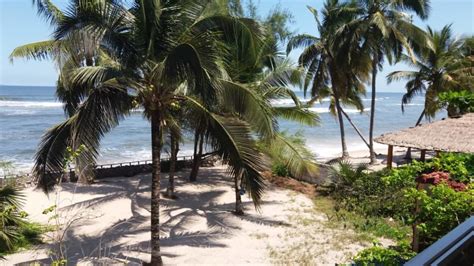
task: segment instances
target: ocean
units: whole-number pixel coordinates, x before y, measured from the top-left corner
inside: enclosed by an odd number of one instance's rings
[[[28,172],[33,164],[33,158],[41,137],[45,130],[65,119],[62,104],[56,101],[54,87],[40,87],[10,86],[2,85],[0,89],[0,161],[12,162],[17,172]],[[111,163],[151,159],[150,144],[150,128],[149,123],[138,110],[122,121],[120,125],[103,138],[100,152],[99,163]],[[327,100],[314,105],[311,110],[319,114],[321,122],[318,127],[306,127],[293,122],[280,120],[280,129],[286,131],[290,134],[294,134],[298,132],[304,136],[307,145],[318,159],[324,160],[338,155],[341,151],[340,144],[339,128],[336,118],[329,113]],[[413,126],[422,110],[424,101],[422,96],[416,97],[406,108],[403,114],[400,107],[402,93],[386,93],[382,92],[377,94],[376,101],[376,122],[375,135]],[[365,108],[362,114],[353,108],[345,107],[346,111],[354,122],[367,137],[368,131],[370,104],[370,94],[363,97]],[[347,141],[349,151],[358,151],[368,149],[349,124],[345,121]],[[192,134],[187,133],[179,155],[192,155]],[[283,106],[292,104],[290,99],[281,99],[271,102],[276,105]],[[303,100],[302,91],[296,91],[297,95]],[[445,113],[440,113],[437,118],[446,117]]]

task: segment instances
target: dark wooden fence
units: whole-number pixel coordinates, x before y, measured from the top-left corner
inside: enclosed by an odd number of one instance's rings
[[[129,177],[139,174],[151,173],[152,169],[152,160],[143,160],[141,161],[134,161],[118,163],[103,164],[97,165],[94,168],[95,178],[99,179],[103,178],[114,177],[122,176]],[[186,168],[191,166],[193,158],[193,156],[178,156],[176,164],[176,171]],[[2,182],[8,179],[23,178],[31,178],[31,173],[23,173],[25,174],[18,173],[20,174],[8,175],[4,175]],[[170,165],[170,158],[162,158],[161,163],[161,172],[168,172]],[[73,181],[77,180],[74,168],[69,168],[68,171],[70,180]],[[48,173],[49,175],[58,176],[64,174],[60,172],[54,173]]]

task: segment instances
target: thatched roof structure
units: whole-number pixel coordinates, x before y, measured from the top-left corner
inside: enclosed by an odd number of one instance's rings
[[[459,118],[451,118],[406,129],[396,132],[384,134],[374,139],[375,142],[395,146],[416,148],[422,150],[426,150],[450,152],[474,153],[474,113],[468,113]]]

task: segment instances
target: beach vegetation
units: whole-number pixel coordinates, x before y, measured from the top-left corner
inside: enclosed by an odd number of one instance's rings
[[[329,194],[334,201],[333,206],[335,210],[330,217],[339,220],[348,221],[353,228],[367,230],[376,235],[388,237],[401,242],[411,242],[412,250],[417,252],[422,250],[433,243],[468,218],[474,213],[474,197],[471,173],[472,169],[472,155],[445,153],[426,162],[419,162],[415,161],[408,165],[391,170],[374,171],[367,171],[363,165],[355,167],[344,161],[333,167],[332,173],[335,183],[330,187]],[[360,255],[375,260],[376,256],[389,257],[397,253],[393,250],[388,250],[381,247],[374,247]],[[365,222],[361,224],[358,216],[364,217]]]
[[[330,98],[330,112],[337,117],[340,129],[342,152],[342,157],[347,157],[348,155],[343,118],[343,104],[353,106],[362,112],[363,106],[360,95],[366,93],[363,84],[368,78],[369,70],[366,63],[371,61],[367,54],[362,53],[362,48],[354,43],[353,36],[348,35],[334,34],[357,17],[357,10],[355,2],[326,1],[323,7],[321,19],[317,10],[308,6],[309,11],[313,14],[319,35],[299,34],[290,39],[287,46],[287,54],[294,50],[299,48],[303,49],[298,59],[298,64],[303,70],[303,89],[305,97],[309,93],[312,100],[308,103]],[[358,60],[349,60],[356,57]]]
[[[444,92],[440,93],[439,98],[440,102],[443,107],[447,109],[449,117],[457,117],[467,113],[474,112],[474,92],[467,90],[463,90],[459,91],[454,91]]]
[[[369,124],[369,146],[371,163],[375,163],[376,159],[374,149],[373,134],[375,126],[375,108],[377,88],[376,81],[378,71],[382,70],[385,57],[391,65],[397,57],[398,59],[405,49],[413,63],[415,61],[412,46],[417,45],[422,47],[426,47],[426,42],[425,33],[412,23],[412,17],[409,13],[417,15],[420,19],[424,20],[428,17],[430,10],[430,1],[425,0],[405,1],[383,1],[359,0],[357,7],[359,10],[359,14],[357,18],[349,22],[345,30],[347,33],[356,36],[360,36],[362,49],[367,52],[371,59],[370,65],[371,73],[371,102]]]
[[[405,105],[410,103],[413,98],[417,95],[425,94],[425,99],[424,108],[417,122],[418,125],[424,116],[429,118],[433,118],[438,110],[443,106],[439,98],[441,93],[448,93],[452,91],[457,91],[472,87],[472,56],[469,56],[470,50],[465,46],[471,46],[473,41],[469,42],[469,38],[458,38],[454,36],[450,25],[446,25],[441,30],[437,31],[428,26],[427,31],[427,35],[428,47],[419,47],[414,50],[415,61],[409,56],[405,54],[400,57],[400,60],[412,66],[416,70],[406,71],[395,71],[390,73],[386,78],[389,83],[394,81],[403,80],[407,81],[405,86],[406,92],[402,98],[402,112],[404,109]]]
[[[28,248],[33,245],[42,243],[41,234],[45,232],[45,228],[39,224],[30,222],[27,220],[28,214],[21,209],[24,196],[19,189],[10,185],[0,188],[0,256],[16,252],[22,249]]]
[[[31,49],[34,44],[19,47],[13,51],[11,58],[55,59],[60,71],[57,89],[58,98],[63,102],[67,119],[45,133],[37,153],[34,171],[38,185],[47,191],[60,181],[47,173],[63,171],[69,147],[73,150],[86,146],[74,159],[74,166],[81,182],[90,182],[103,135],[113,129],[137,107],[143,108],[143,115],[150,121],[153,169],[152,174],[151,219],[151,263],[157,265],[162,264],[159,241],[160,162],[165,130],[176,121],[173,116],[173,106],[181,105],[200,126],[199,139],[205,141],[229,167],[228,173],[233,177],[236,194],[236,214],[243,214],[241,191],[247,191],[258,209],[265,182],[261,174],[267,167],[256,147],[256,136],[268,142],[278,139],[274,117],[278,115],[303,119],[313,124],[316,116],[301,109],[299,104],[289,111],[271,109],[269,99],[291,93],[290,89],[281,86],[287,79],[296,77],[284,72],[274,72],[281,69],[276,64],[267,72],[260,70],[253,77],[266,78],[265,82],[255,83],[241,72],[232,73],[226,63],[226,59],[238,58],[237,63],[249,66],[266,46],[262,26],[255,20],[230,16],[225,8],[220,11],[210,2],[180,1],[164,1],[160,3],[136,0],[129,9],[120,2],[110,1],[88,1],[71,2],[65,12],[57,8],[50,2],[36,1],[39,13],[53,25],[53,40],[42,44],[39,49]]]
[[[94,176],[94,167],[99,156],[101,139],[136,110],[141,110],[151,129],[150,142],[152,163],[151,186],[151,265],[161,265],[160,236],[161,159],[163,151],[169,148],[170,166],[166,196],[175,199],[175,172],[177,156],[185,133],[192,133],[194,142],[193,159],[189,181],[196,181],[202,161],[207,156],[216,155],[226,166],[235,191],[235,214],[244,215],[242,196],[247,193],[258,210],[266,186],[265,173],[271,170],[272,180],[281,182],[281,176],[298,178],[318,175],[318,167],[302,136],[279,131],[279,118],[309,126],[318,126],[320,117],[308,108],[317,101],[329,100],[329,111],[338,121],[343,159],[333,164],[330,175],[334,183],[327,187],[328,197],[315,197],[315,209],[324,212],[332,225],[369,233],[352,236],[357,241],[370,241],[374,236],[395,239],[398,245],[386,249],[376,244],[353,257],[356,264],[372,264],[397,265],[404,262],[451,230],[474,213],[474,155],[445,153],[426,162],[414,162],[394,170],[370,171],[366,164],[354,165],[344,159],[349,156],[345,135],[344,116],[369,147],[371,164],[376,162],[373,142],[376,110],[377,76],[385,61],[410,65],[415,70],[391,72],[387,77],[388,82],[406,81],[401,111],[418,95],[425,94],[425,103],[416,125],[424,118],[432,119],[441,108],[447,108],[450,118],[474,111],[473,52],[473,37],[455,38],[449,25],[437,31],[429,27],[424,31],[413,24],[409,12],[424,20],[429,16],[430,0],[350,1],[326,0],[321,11],[309,6],[319,35],[294,34],[288,26],[292,21],[292,14],[278,6],[262,19],[252,0],[245,9],[239,0],[220,1],[168,0],[159,1],[137,0],[131,1],[75,0],[62,11],[49,0],[32,0],[38,12],[53,28],[52,39],[23,45],[12,51],[10,59],[54,60],[59,72],[55,94],[64,105],[65,120],[45,132],[36,153],[33,171],[37,185],[49,193],[65,176],[50,173],[64,173],[73,166],[79,182],[92,183]],[[0,255],[40,242],[42,227],[26,220],[27,214],[21,211],[21,194],[16,187],[6,186],[0,189]],[[363,97],[368,84],[372,87],[368,142],[343,109],[351,106],[364,113]],[[55,204],[42,212],[55,222],[59,252],[52,264],[61,265],[68,263],[62,242],[73,220],[61,225],[58,210]],[[296,66],[280,51],[286,45],[286,54],[302,48]],[[309,94],[310,102],[302,103],[291,87],[302,87],[305,97]],[[292,106],[273,106],[272,99],[292,99]],[[315,218],[295,217],[306,228],[315,222]],[[0,162],[4,174],[12,165],[8,162]],[[305,254],[302,261],[312,261],[313,254]],[[303,186],[302,190],[314,193],[312,189]],[[254,236],[259,239],[269,237],[262,234]]]
[[[405,244],[404,245],[392,246],[386,248],[376,244],[374,246],[363,250],[356,255],[353,259],[355,265],[378,265],[395,266],[402,265],[417,254],[410,250],[410,246]]]
[[[15,168],[14,163],[10,161],[0,161],[0,176],[6,176],[11,174]]]

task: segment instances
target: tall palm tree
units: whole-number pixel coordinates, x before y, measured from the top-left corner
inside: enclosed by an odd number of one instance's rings
[[[287,54],[296,48],[305,48],[299,57],[299,65],[304,68],[304,89],[305,95],[311,84],[310,92],[313,101],[327,97],[331,99],[330,109],[332,114],[337,115],[339,124],[342,149],[342,157],[347,157],[348,153],[345,138],[345,134],[342,105],[347,104],[353,105],[362,111],[363,108],[359,94],[364,93],[364,87],[362,83],[367,77],[368,69],[366,65],[367,58],[357,43],[353,41],[350,35],[337,34],[343,27],[356,18],[358,10],[354,2],[345,2],[341,3],[337,0],[329,0],[324,4],[322,23],[320,20],[317,11],[313,8],[307,7],[313,14],[316,22],[318,31],[320,36],[318,37],[307,34],[301,34],[294,37],[289,41],[287,48]],[[352,58],[357,58],[357,60],[352,60]]]
[[[12,57],[23,56],[37,58],[43,58],[52,55],[58,60],[72,61],[69,68],[62,65],[60,80],[66,77],[68,86],[58,86],[58,90],[64,90],[67,97],[61,98],[72,108],[67,120],[47,131],[37,152],[34,170],[39,185],[48,190],[58,181],[46,173],[58,171],[63,167],[66,146],[79,147],[83,145],[88,148],[77,158],[76,167],[81,170],[94,163],[97,157],[101,137],[113,128],[135,108],[140,105],[144,110],[144,116],[151,122],[152,162],[151,233],[151,265],[162,265],[159,240],[160,163],[164,127],[170,114],[170,106],[179,103],[206,119],[208,126],[206,134],[215,149],[229,166],[229,171],[235,179],[244,181],[257,207],[264,185],[261,174],[263,163],[253,141],[251,126],[237,116],[214,114],[205,102],[216,98],[229,87],[234,88],[231,83],[225,81],[226,75],[221,59],[224,52],[222,42],[234,42],[236,34],[250,44],[258,42],[259,25],[253,21],[218,15],[208,15],[207,2],[185,1],[155,1],[135,0],[130,10],[117,1],[74,0],[66,11],[62,13],[48,1],[36,1],[40,13],[55,23],[54,39],[36,50],[37,44],[21,47],[14,51]],[[64,43],[75,43],[85,51],[83,60],[73,60],[75,53],[67,53],[61,47],[59,52],[54,48]],[[247,46],[250,52],[253,46]]]
[[[228,62],[227,72],[236,85],[246,87],[252,95],[251,99],[258,101],[262,109],[266,109],[269,116],[273,116],[283,119],[291,120],[312,126],[317,125],[318,119],[316,114],[308,111],[300,102],[289,86],[299,86],[301,82],[301,74],[299,69],[295,67],[286,60],[279,51],[280,43],[286,40],[291,33],[286,26],[288,21],[291,17],[287,11],[276,8],[271,12],[265,20],[261,20],[254,13],[252,18],[260,20],[265,29],[263,45],[259,47],[256,57],[249,57],[245,48],[245,44],[239,43],[231,47],[226,62]],[[278,147],[287,149],[285,158],[292,157],[286,161],[291,171],[297,176],[305,174],[315,174],[317,168],[308,152],[303,148],[291,147],[291,143],[285,136],[278,133],[278,120],[255,121],[259,127],[253,127],[260,140],[269,145],[265,147],[277,147],[275,143],[279,143]],[[190,177],[191,182],[196,180],[205,141],[203,131],[206,124],[193,118],[195,126],[194,151],[195,156]],[[240,17],[244,16],[244,10],[238,1],[229,2],[223,1],[221,6],[214,7],[222,12],[234,13]],[[237,102],[238,96],[228,94],[230,102],[221,106],[221,112],[233,112],[247,120],[252,120],[254,115],[247,110],[243,114],[240,110],[245,110],[247,106],[242,106],[239,111],[229,110],[228,106],[232,106],[232,102]],[[270,101],[277,98],[290,98],[294,100],[294,107],[279,107],[271,106]]]
[[[413,60],[413,53],[410,44],[414,42],[424,43],[424,36],[422,31],[411,23],[411,18],[404,12],[408,11],[413,12],[421,18],[426,19],[429,13],[430,5],[430,0],[357,0],[360,16],[349,24],[351,24],[347,29],[358,33],[354,35],[359,37],[365,42],[361,45],[370,53],[372,59],[371,66],[372,70],[371,91],[371,108],[370,113],[369,136],[370,155],[371,163],[375,163],[376,159],[374,150],[373,133],[375,125],[376,78],[378,71],[382,69],[384,57],[388,58],[389,62],[392,62],[392,57],[396,57],[400,55],[403,48],[407,50]]]
[[[428,26],[427,31],[429,46],[415,50],[416,61],[414,63],[409,56],[405,54],[401,56],[400,60],[410,65],[415,70],[407,71],[395,71],[390,73],[387,77],[389,83],[400,80],[406,80],[406,93],[403,95],[401,108],[403,112],[406,104],[410,103],[415,96],[420,94],[425,93],[425,101],[423,110],[416,123],[416,126],[420,123],[423,117],[433,118],[440,107],[438,96],[440,93],[452,90],[462,89],[472,85],[473,69],[472,64],[472,60],[466,53],[468,51],[461,48],[466,44],[465,40],[454,37],[449,24],[443,27],[440,31],[435,31]],[[466,60],[471,60],[471,62],[466,62]]]

